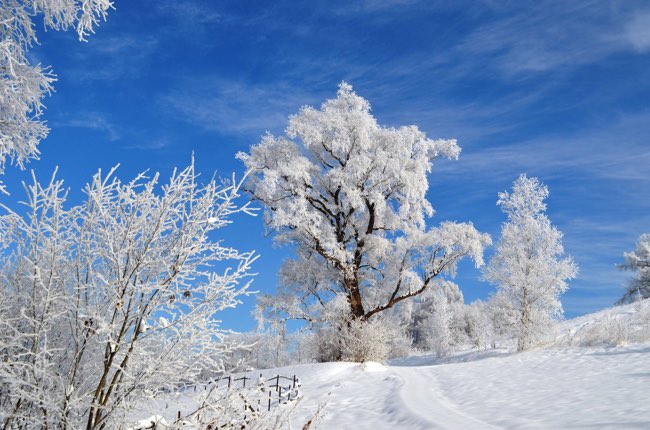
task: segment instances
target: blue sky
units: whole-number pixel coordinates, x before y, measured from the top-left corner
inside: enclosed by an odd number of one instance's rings
[[[53,131],[40,147],[42,157],[28,166],[47,179],[55,165],[72,191],[72,200],[81,198],[80,188],[99,167],[105,169],[119,163],[123,179],[148,168],[168,175],[172,167],[186,164],[194,150],[198,169],[209,178],[214,171],[224,176],[244,171],[233,155],[258,142],[264,132],[282,133],[288,116],[304,105],[317,105],[334,95],[341,80],[351,83],[357,93],[370,100],[379,123],[389,126],[416,124],[432,138],[456,138],[463,150],[459,161],[439,161],[431,175],[429,198],[437,212],[431,223],[447,220],[470,221],[496,239],[504,217],[495,204],[498,192],[506,190],[521,172],[538,177],[550,187],[549,218],[565,234],[564,245],[581,269],[562,301],[568,318],[605,307],[619,298],[628,275],[617,270],[624,251],[633,249],[639,234],[650,231],[650,72],[650,4],[643,1],[445,1],[389,0],[285,2],[116,0],[108,19],[86,43],[79,43],[72,32],[40,32],[40,44],[30,51],[31,60],[52,66],[59,79],[44,116]],[[229,245],[260,252],[254,289],[271,293],[276,285],[276,271],[290,250],[272,248],[272,238],[265,236],[261,219],[242,216],[222,234]],[[462,265],[457,279],[468,301],[486,297],[494,288],[478,280],[480,275],[469,263]],[[224,313],[224,325],[239,330],[253,329],[251,297],[239,309]],[[28,173],[9,168],[5,178],[14,199],[21,196],[18,184]]]

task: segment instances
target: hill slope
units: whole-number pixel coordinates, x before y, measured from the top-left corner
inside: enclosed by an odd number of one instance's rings
[[[560,326],[554,346],[517,354],[504,350],[473,351],[441,359],[425,356],[394,360],[380,372],[363,371],[365,365],[349,364],[331,364],[298,366],[290,370],[303,375],[304,395],[303,408],[312,409],[330,393],[321,426],[326,429],[363,428],[375,430],[401,428],[417,429],[560,428],[650,428],[650,299],[638,303],[609,309],[564,322]]]
[[[650,332],[647,318],[650,313],[650,299],[644,303],[614,308],[594,314],[563,322],[554,346],[522,353],[501,349],[467,352],[442,359],[427,355],[394,360],[387,366],[375,363],[328,363],[299,365],[262,371],[267,378],[275,374],[298,375],[302,383],[302,397],[299,402],[279,407],[291,412],[292,428],[301,428],[323,405],[317,428],[337,430],[344,429],[567,429],[650,429]],[[623,337],[647,340],[640,343],[618,346],[625,343],[618,333],[608,338],[611,329],[623,329]],[[188,405],[188,396],[179,396],[175,405]]]

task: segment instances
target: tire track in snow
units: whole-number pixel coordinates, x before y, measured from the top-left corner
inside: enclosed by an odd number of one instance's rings
[[[403,383],[399,392],[399,397],[405,407],[414,414],[430,423],[430,429],[458,429],[469,430],[498,429],[500,428],[477,419],[463,412],[458,406],[453,404],[442,392],[440,385],[431,367],[392,367],[391,370],[402,379]]]

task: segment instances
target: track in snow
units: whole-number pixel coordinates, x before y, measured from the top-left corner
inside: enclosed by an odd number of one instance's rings
[[[479,429],[495,429],[499,428],[477,419],[464,413],[450,401],[442,392],[440,385],[435,376],[435,371],[430,367],[392,367],[391,371],[395,372],[403,381],[399,394],[403,406],[430,424],[430,429],[462,429],[466,430]]]

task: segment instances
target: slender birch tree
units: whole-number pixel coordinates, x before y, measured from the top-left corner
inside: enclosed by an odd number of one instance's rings
[[[531,178],[521,175],[513,184],[512,193],[505,192],[499,193],[498,203],[509,220],[503,224],[500,239],[496,246],[496,250],[484,272],[485,279],[497,285],[497,292],[491,303],[501,308],[501,314],[507,319],[513,333],[517,338],[517,350],[521,351],[530,348],[547,329],[552,320],[562,317],[562,307],[559,297],[568,289],[567,280],[575,277],[577,273],[577,266],[570,257],[562,258],[564,251],[561,241],[562,233],[552,225],[545,213],[546,207],[544,201],[549,193],[547,187],[536,178]]]

